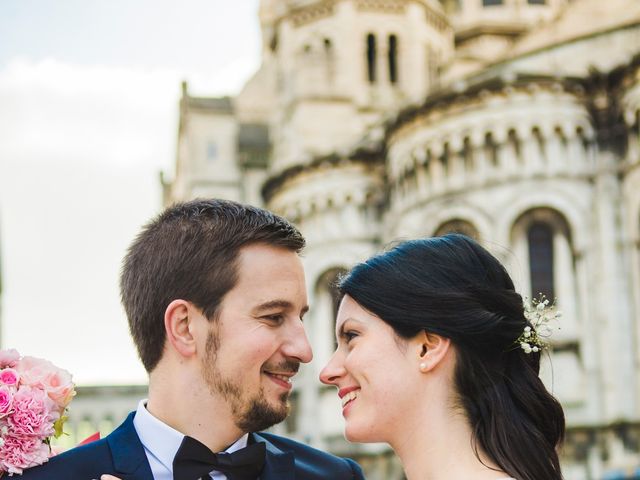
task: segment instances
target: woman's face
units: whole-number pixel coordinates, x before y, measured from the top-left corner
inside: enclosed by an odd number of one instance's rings
[[[323,383],[336,386],[342,402],[342,412],[345,419],[345,435],[348,440],[359,442],[372,442],[389,441],[400,430],[409,413],[407,409],[416,404],[419,371],[415,367],[414,353],[409,342],[400,339],[389,325],[376,316],[364,309],[349,296],[344,296],[338,311],[336,326],[337,350],[320,374],[320,379]]]

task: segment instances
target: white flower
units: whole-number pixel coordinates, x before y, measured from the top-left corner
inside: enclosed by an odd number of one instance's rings
[[[532,349],[530,345],[531,344],[525,343],[527,342],[522,342],[521,344],[521,348],[525,351],[524,352],[528,354],[531,353]]]
[[[550,326],[546,325],[541,325],[539,328],[537,333],[541,336],[546,337],[550,336],[552,333],[552,329]]]
[[[527,338],[529,338],[531,336],[531,332],[529,331],[525,331],[524,333],[524,337]]]
[[[536,346],[534,346],[531,350],[534,352],[538,352],[539,350],[540,349]]]

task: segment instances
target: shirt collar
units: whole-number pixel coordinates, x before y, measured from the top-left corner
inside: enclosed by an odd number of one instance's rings
[[[152,455],[170,471],[173,472],[173,460],[183,440],[184,435],[155,417],[146,408],[147,398],[140,401],[133,421],[134,426],[142,444],[148,452]],[[248,434],[245,434],[225,450],[225,452],[231,453],[247,446],[248,442]]]

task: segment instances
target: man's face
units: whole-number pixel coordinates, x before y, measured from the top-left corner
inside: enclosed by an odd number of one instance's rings
[[[301,320],[308,308],[304,275],[302,264],[297,254],[287,249],[260,244],[243,247],[238,258],[238,280],[235,287],[226,294],[219,308],[218,318],[212,322],[206,344],[202,368],[204,379],[212,394],[222,397],[230,408],[234,421],[240,430],[247,432],[261,430],[284,420],[289,412],[288,398],[292,388],[291,378],[297,371],[300,363],[308,363],[313,357]]]

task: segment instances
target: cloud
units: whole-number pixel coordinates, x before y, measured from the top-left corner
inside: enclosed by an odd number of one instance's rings
[[[61,162],[107,164],[113,166],[169,164],[174,143],[179,91],[179,73],[166,70],[149,71],[100,66],[74,66],[49,59],[35,63],[24,60],[13,60],[0,75],[0,103],[3,107],[0,117],[0,127],[8,140],[2,147],[2,153],[10,159],[27,157],[49,163]]]
[[[169,168],[173,161],[180,85],[178,72],[166,70],[151,71],[99,66],[77,66],[50,60],[38,62],[14,59],[0,75],[0,127],[4,141],[0,143],[0,231],[3,283],[3,346],[16,347],[25,353],[49,358],[73,372],[80,383],[118,383],[145,382],[145,374],[136,357],[120,305],[117,285],[120,262],[128,244],[140,228],[161,207],[161,191],[157,171]]]
[[[256,65],[256,58],[239,57],[216,71],[179,72],[175,70],[72,64],[50,58],[39,61],[15,58],[0,73],[0,181],[0,253],[2,257],[3,292],[2,297],[3,347],[16,347],[26,354],[45,357],[74,372],[79,383],[141,383],[147,380],[128,335],[125,316],[119,304],[118,277],[121,259],[134,235],[161,207],[160,169],[171,173],[174,161],[181,79],[186,78],[198,95],[235,94]]]

